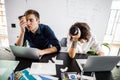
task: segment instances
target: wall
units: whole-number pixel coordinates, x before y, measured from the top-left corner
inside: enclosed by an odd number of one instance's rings
[[[40,15],[41,23],[43,23],[49,25],[55,33],[58,39],[60,39],[65,36],[67,36],[68,30],[71,25],[75,22],[77,21],[86,22],[90,25],[92,32],[94,32],[94,33],[99,41],[102,42],[104,37],[105,30],[106,30],[109,17],[110,12],[110,8],[112,1],[113,0],[5,0],[6,9],[7,21],[9,37],[9,42],[10,44],[14,44],[16,41],[17,37],[19,34],[20,30],[18,21],[17,17],[20,15],[21,15],[28,9],[34,9],[38,11],[39,11]],[[16,28],[11,28],[11,23],[15,23],[16,24]]]
[[[24,11],[28,10],[26,8],[26,4],[25,0],[5,0],[5,6],[6,12],[7,22],[8,32],[9,44],[13,45],[13,43],[14,45],[17,39],[18,34],[19,36],[20,30],[18,19],[18,16],[22,15],[24,12]],[[11,24],[15,23],[16,24],[16,28],[12,28],[11,25]]]

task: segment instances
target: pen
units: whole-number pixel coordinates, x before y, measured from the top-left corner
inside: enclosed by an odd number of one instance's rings
[[[9,49],[5,48],[6,51],[11,52]]]

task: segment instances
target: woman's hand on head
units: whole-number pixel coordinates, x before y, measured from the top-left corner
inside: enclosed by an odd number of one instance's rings
[[[77,35],[69,35],[71,36],[71,40],[74,41],[78,41],[81,35],[81,34],[80,30],[79,30]]]

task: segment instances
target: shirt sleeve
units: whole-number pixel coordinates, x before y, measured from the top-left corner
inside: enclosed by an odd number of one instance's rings
[[[61,48],[59,42],[51,28],[49,26],[45,26],[44,33],[45,35],[48,39],[51,45],[56,47],[58,52],[59,51],[60,51]]]
[[[103,51],[102,50],[100,43],[99,43],[94,35],[92,35],[92,43],[91,48],[92,46],[93,50],[95,50],[96,53]]]
[[[27,44],[26,39],[27,41],[27,34],[28,30],[26,29],[23,41],[23,45],[21,46],[26,46]]]

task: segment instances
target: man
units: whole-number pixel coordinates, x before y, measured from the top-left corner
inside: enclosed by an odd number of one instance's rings
[[[104,54],[101,49],[100,45],[97,41],[94,35],[91,33],[90,28],[87,23],[76,22],[76,23],[72,25],[69,31],[69,34],[67,38],[67,45],[69,53],[69,56],[72,58],[74,58],[76,53],[86,54],[89,50],[90,48],[94,49],[96,53],[98,56],[102,56]]]
[[[27,39],[28,43],[29,41],[29,46],[32,47],[40,49],[38,51],[39,55],[49,54],[52,53],[60,51],[60,46],[58,41],[54,33],[50,28],[49,26],[42,24],[40,24],[40,17],[38,12],[34,10],[27,10],[24,15],[25,15],[26,20],[22,19],[24,20],[20,20],[20,24],[21,32],[19,37],[16,43],[17,46],[24,46],[24,45]]]

